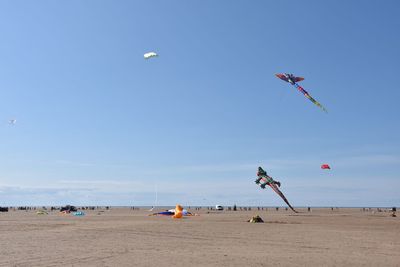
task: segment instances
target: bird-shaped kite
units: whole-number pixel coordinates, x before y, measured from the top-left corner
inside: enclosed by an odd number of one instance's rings
[[[299,85],[296,83],[304,80],[304,78],[302,77],[297,77],[292,74],[290,74],[284,73],[286,74],[279,73],[281,74],[276,74],[276,78],[277,77],[282,80],[290,83],[291,84],[302,93],[312,102],[319,107],[324,111],[327,112],[327,110],[317,101],[303,88]]]

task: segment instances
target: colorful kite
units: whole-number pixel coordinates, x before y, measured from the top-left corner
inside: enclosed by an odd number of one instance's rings
[[[283,194],[279,189],[278,186],[279,188],[281,184],[279,181],[275,181],[272,177],[268,176],[266,172],[260,167],[258,169],[257,175],[258,177],[255,182],[257,184],[259,184],[262,189],[265,189],[266,185],[270,186],[285,202],[296,214],[297,212],[290,204],[286,198]]]
[[[195,216],[198,214],[193,214],[182,207],[181,205],[177,204],[175,208],[176,209],[172,209],[164,211],[151,214],[148,216],[172,216],[172,218],[182,218],[182,216]]]
[[[299,85],[296,83],[304,80],[304,78],[302,77],[296,77],[292,74],[288,74],[286,73],[284,74],[276,74],[277,77],[282,80],[290,83],[291,84],[302,93],[312,102],[319,107],[324,111],[327,112],[327,110],[318,102],[303,88]]]
[[[329,165],[327,164],[322,164],[321,167],[321,169],[331,169]]]

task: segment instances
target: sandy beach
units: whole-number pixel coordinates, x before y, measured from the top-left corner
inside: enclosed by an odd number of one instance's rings
[[[37,215],[35,211],[11,211],[7,213],[0,213],[0,266],[191,266],[400,266],[400,217],[391,217],[389,212],[364,212],[359,209],[313,209],[311,213],[304,209],[298,214],[283,210],[266,210],[209,212],[205,209],[198,211],[199,215],[175,220],[169,217],[147,216],[151,213],[145,210],[132,210],[128,208],[113,208],[104,212],[94,211],[87,211],[86,216],[76,217],[53,211],[46,215]],[[266,223],[255,224],[246,222],[250,217],[259,214]]]

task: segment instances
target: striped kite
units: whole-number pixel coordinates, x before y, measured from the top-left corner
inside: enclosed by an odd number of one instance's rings
[[[299,85],[296,83],[304,80],[304,78],[302,77],[297,77],[292,74],[286,74],[288,73],[283,74],[279,73],[281,74],[276,74],[276,78],[277,77],[282,80],[290,83],[291,84],[302,93],[312,102],[319,107],[324,111],[327,112],[327,110],[317,101],[303,88]]]

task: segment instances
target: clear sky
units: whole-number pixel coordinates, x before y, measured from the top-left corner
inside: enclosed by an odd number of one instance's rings
[[[293,206],[400,206],[400,104],[399,68],[400,56],[400,2],[395,0],[379,1],[234,1],[230,0],[178,1],[107,1],[103,0],[69,1],[0,1],[0,205],[153,205],[158,192],[158,205],[234,205],[285,205],[271,189],[262,190],[254,184],[257,167],[262,166],[273,177],[282,182],[282,190]],[[273,76],[281,71],[305,77],[301,85],[329,110],[328,115],[314,105],[293,87]],[[144,61],[143,54],[150,51],[158,52],[159,57]],[[332,165],[330,172],[319,168],[324,162]],[[17,119],[15,126],[7,123],[13,118]]]

